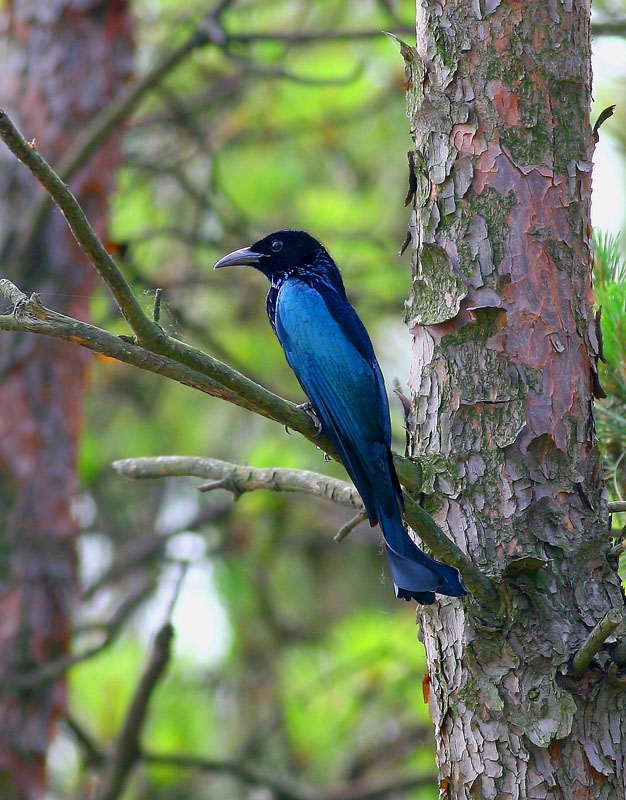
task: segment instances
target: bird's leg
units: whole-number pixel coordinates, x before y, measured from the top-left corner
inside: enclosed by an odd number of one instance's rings
[[[322,431],[322,424],[309,401],[298,405],[297,407],[305,412],[312,420],[316,428],[316,432],[315,436],[319,436]]]
[[[315,425],[316,429],[315,437],[320,435],[322,431],[322,424],[315,412],[311,404],[308,401],[299,405],[295,406],[299,409],[304,411],[312,420]],[[285,429],[288,434],[292,433],[291,432],[288,426],[284,425]]]

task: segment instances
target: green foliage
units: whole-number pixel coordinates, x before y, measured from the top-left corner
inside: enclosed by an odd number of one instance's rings
[[[331,539],[350,514],[320,500],[267,493],[246,494],[236,505],[222,492],[196,497],[194,481],[127,483],[112,473],[109,462],[123,457],[179,453],[318,470],[344,478],[344,470],[300,437],[230,405],[107,359],[95,360],[80,457],[85,532],[105,540],[108,547],[97,551],[87,541],[82,564],[87,597],[78,622],[102,621],[140,581],[155,581],[157,592],[131,620],[128,632],[104,653],[72,670],[69,687],[71,712],[104,750],[116,735],[146,659],[168,573],[164,561],[187,558],[179,531],[205,538],[215,612],[225,615],[232,642],[206,611],[206,596],[186,583],[180,600],[187,617],[175,617],[177,641],[169,675],[152,699],[141,745],[147,750],[240,760],[312,788],[433,771],[432,735],[420,687],[425,665],[410,606],[394,600],[389,578],[384,578],[378,533],[361,524],[339,547]],[[276,42],[233,44],[229,54],[212,47],[199,50],[172,72],[136,113],[124,139],[124,159],[112,205],[111,238],[121,246],[124,269],[149,310],[157,287],[163,287],[162,324],[174,335],[201,346],[285,397],[304,400],[268,324],[264,311],[265,280],[252,270],[210,270],[220,255],[283,226],[308,229],[326,243],[342,267],[348,291],[372,333],[389,383],[408,374],[409,337],[400,319],[409,281],[408,257],[396,257],[406,230],[406,152],[410,143],[405,111],[403,63],[394,44],[383,34],[376,38],[292,45]],[[284,1],[234,3],[222,23],[232,32],[385,28],[414,19],[412,2],[382,3]],[[221,775],[142,766],[123,800],[238,798],[249,796],[239,780]],[[138,0],[140,60],[143,65],[183,40],[206,10],[206,4]],[[91,304],[94,322],[120,333],[128,332],[104,292]],[[434,785],[397,796],[433,800]],[[84,771],[63,779],[84,791]],[[200,640],[209,646],[204,663],[200,654]],[[160,535],[162,549],[150,547]]]
[[[381,730],[399,725],[414,726],[417,719],[428,725],[428,715],[419,688],[426,667],[423,652],[416,642],[414,622],[410,617],[392,617],[357,612],[352,616],[343,620],[319,644],[291,649],[281,664],[281,693],[288,735],[291,746],[299,757],[313,762],[320,779],[329,774],[339,776],[353,757],[353,749],[360,739],[376,742]]]
[[[614,499],[624,499],[626,495],[626,465],[623,458],[626,453],[626,265],[621,254],[619,238],[604,232],[596,232],[594,238],[596,257],[596,300],[601,309],[603,349],[605,359],[600,372],[603,387],[608,396],[598,404],[598,424],[599,434],[604,446],[609,469],[609,485],[613,491]]]

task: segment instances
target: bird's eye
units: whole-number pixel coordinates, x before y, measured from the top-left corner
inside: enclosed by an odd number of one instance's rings
[[[282,250],[283,246],[283,242],[279,240],[275,240],[270,244],[271,250],[275,253],[276,253]]]

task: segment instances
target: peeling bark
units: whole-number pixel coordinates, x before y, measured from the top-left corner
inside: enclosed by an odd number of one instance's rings
[[[64,705],[64,682],[55,682],[25,693],[10,690],[10,676],[17,671],[33,669],[68,652],[71,607],[75,596],[75,522],[71,508],[76,489],[76,455],[88,362],[86,354],[65,343],[29,334],[0,337],[0,681],[0,796],[9,800],[36,800],[45,790],[45,756],[54,725]],[[125,83],[132,68],[131,18],[126,0],[104,3],[94,0],[13,0],[0,16],[0,24],[4,36],[0,93],[4,105],[15,114],[22,129],[36,135],[35,146],[54,162],[70,147],[82,129]],[[55,306],[73,317],[88,318],[89,297],[96,283],[95,274],[75,244],[60,213],[51,213],[23,259],[13,265],[12,273],[27,290],[55,292]],[[0,155],[0,249],[5,271],[41,189],[4,147]],[[107,203],[119,157],[117,137],[112,137],[71,185],[100,233],[105,233]]]
[[[436,456],[448,465],[436,475],[427,506],[457,544],[499,585],[502,605],[488,616],[472,601],[445,599],[420,614],[431,678],[430,707],[435,726],[441,798],[559,798],[625,798],[626,694],[610,680],[612,644],[624,632],[622,624],[605,643],[579,681],[569,676],[570,660],[592,629],[612,608],[624,612],[624,597],[610,548],[605,490],[594,429],[593,396],[600,391],[597,375],[598,344],[592,310],[590,201],[593,140],[589,121],[591,82],[588,2],[581,0],[500,2],[496,0],[417,0],[417,47],[402,46],[408,77],[408,110],[415,145],[413,210],[410,227],[413,250],[413,283],[405,315],[413,337],[411,384],[416,423],[412,441],[414,457]]]

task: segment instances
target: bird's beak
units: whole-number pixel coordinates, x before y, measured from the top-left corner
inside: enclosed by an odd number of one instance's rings
[[[245,247],[234,251],[226,255],[222,258],[214,265],[214,269],[230,266],[243,265],[253,266],[257,264],[265,257],[264,254],[258,253],[254,251],[249,247]]]

